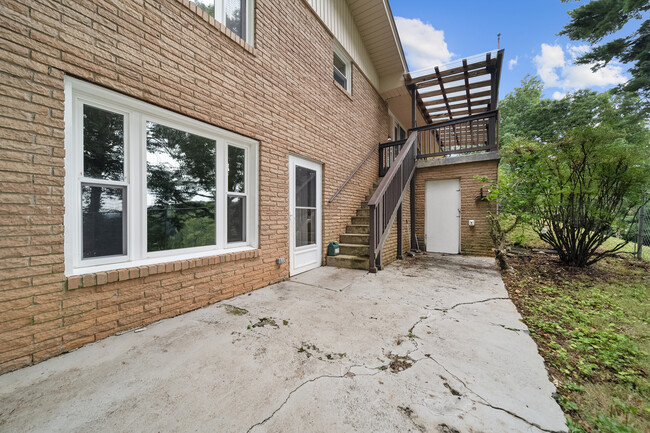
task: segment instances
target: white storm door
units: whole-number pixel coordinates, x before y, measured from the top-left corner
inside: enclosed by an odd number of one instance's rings
[[[460,195],[460,179],[448,179],[450,180],[427,181],[425,191],[425,226],[426,252],[434,252],[456,254],[460,253],[460,210],[461,206]]]
[[[322,254],[321,229],[322,225],[321,196],[322,167],[318,163],[290,155],[289,160],[289,207],[290,275],[294,275],[321,266]]]

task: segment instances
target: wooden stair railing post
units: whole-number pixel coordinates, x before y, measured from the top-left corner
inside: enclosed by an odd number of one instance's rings
[[[402,244],[401,233],[402,204],[407,191],[406,187],[413,178],[415,171],[415,161],[417,153],[417,140],[418,134],[415,130],[401,147],[400,151],[391,164],[385,175],[369,201],[370,214],[369,257],[369,271],[373,273],[382,268],[382,249],[388,235],[388,230],[394,219],[398,218],[398,243]]]
[[[397,221],[397,258],[400,260],[404,259],[403,258],[403,253],[402,255],[403,250],[402,239],[403,235],[402,230],[403,232],[402,225],[402,207],[401,203],[398,210]]]
[[[376,224],[376,216],[377,216],[375,204],[370,204],[369,207],[370,212],[369,219],[369,272],[376,273],[377,271],[375,259],[376,255],[376,238],[375,234],[377,225]]]

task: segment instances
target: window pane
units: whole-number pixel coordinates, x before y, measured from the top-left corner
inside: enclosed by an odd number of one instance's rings
[[[334,67],[344,76],[346,76],[346,64],[338,55],[334,54]]]
[[[296,202],[295,206],[300,207],[316,207],[316,171],[300,166],[296,166],[295,170],[296,178],[295,190],[296,192]]]
[[[246,235],[245,231],[246,227],[245,221],[246,213],[246,197],[228,197],[227,211],[228,213],[228,225],[227,242],[242,242],[246,240]]]
[[[246,9],[245,11],[246,4],[246,0],[224,0],[224,5],[226,21],[226,27],[242,38],[245,38],[245,21]]]
[[[316,209],[296,209],[296,230],[295,237],[296,247],[315,244],[316,242]]]
[[[83,185],[82,190],[82,237],[83,247],[82,258],[88,258],[121,255],[126,254],[124,231],[125,187],[104,187]]]
[[[216,141],[152,122],[147,122],[147,222],[148,252],[211,245],[216,244],[215,225],[216,163]]]
[[[232,146],[228,146],[228,192],[245,192],[245,151],[244,149]]]
[[[215,4],[214,0],[194,0],[194,3],[201,9],[207,12],[210,16],[214,17],[215,15]]]
[[[87,105],[83,105],[83,136],[84,158],[84,176],[94,178],[119,181],[124,179],[124,116],[122,115]]]

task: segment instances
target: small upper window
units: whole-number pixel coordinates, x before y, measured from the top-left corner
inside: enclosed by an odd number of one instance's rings
[[[254,0],[193,0],[198,7],[223,24],[234,33],[251,44],[253,39],[253,20]]]
[[[333,54],[333,72],[334,80],[340,84],[344,89],[350,92],[351,86],[351,62],[339,46],[335,44]]]

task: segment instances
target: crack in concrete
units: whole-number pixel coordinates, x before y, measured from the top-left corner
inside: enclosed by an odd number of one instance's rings
[[[322,289],[336,293],[340,292],[350,287],[352,285],[350,284],[349,284],[341,289],[340,290],[332,289],[325,287],[307,283],[299,281],[291,280],[288,281],[291,282],[316,288],[321,289]]]
[[[528,329],[524,329],[509,327],[505,325],[496,323],[490,322],[491,325],[501,327],[507,330],[515,332],[522,332],[526,334],[530,334],[529,330]]]
[[[341,375],[323,375],[307,380],[303,382],[291,391],[289,393],[282,404],[277,408],[266,418],[250,427],[246,432],[249,433],[254,429],[264,424],[272,418],[285,406],[290,399],[292,395],[305,385],[322,379],[329,378],[333,379],[352,378],[356,376],[374,376],[382,372],[384,370],[379,370],[371,374],[362,374],[352,373],[351,370],[356,367],[360,367],[368,369],[372,369],[364,365],[356,364],[349,367],[345,373]]]
[[[448,308],[438,308],[428,309],[431,310],[440,311],[445,312],[449,310],[455,309],[456,307],[464,305],[469,305],[487,302],[497,300],[510,300],[510,298],[506,297],[491,297],[493,298],[489,298],[481,300],[469,302],[464,302],[458,303]]]
[[[507,409],[492,405],[482,396],[474,391],[460,378],[449,370],[441,363],[435,359],[430,354],[426,354],[424,359],[428,359],[434,362],[463,385],[464,388],[468,390],[471,394],[475,395],[479,400],[476,400],[470,397],[467,398],[474,403],[483,405],[492,409],[502,411],[538,429],[547,433],[567,433],[565,432],[545,429],[535,422],[530,421],[519,415]]]
[[[495,410],[503,411],[511,416],[524,422],[544,432],[549,433],[566,433],[566,431],[549,430],[542,427],[538,424],[530,421],[515,413],[507,409],[492,405],[488,403],[484,402],[475,401],[470,399],[476,403],[481,404]]]

